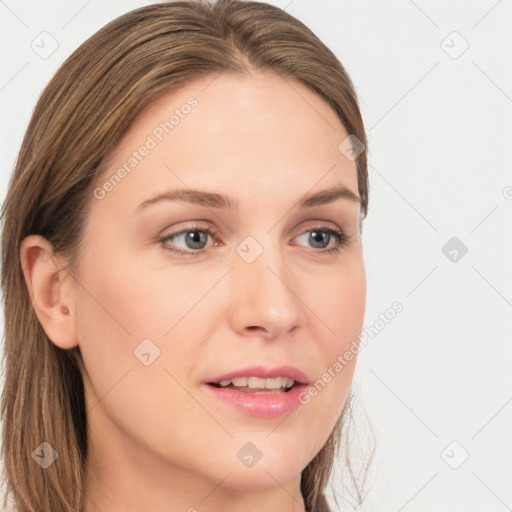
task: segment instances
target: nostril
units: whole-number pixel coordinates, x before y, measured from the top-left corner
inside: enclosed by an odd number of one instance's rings
[[[259,326],[248,326],[247,329],[251,331],[260,331],[260,330],[266,333],[270,332],[269,331],[263,327]]]

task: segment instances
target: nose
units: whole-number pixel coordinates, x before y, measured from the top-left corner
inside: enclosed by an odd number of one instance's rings
[[[230,318],[232,329],[243,336],[262,337],[269,340],[290,335],[301,326],[304,320],[304,304],[296,291],[297,283],[289,264],[287,265],[281,250],[277,247],[272,249],[266,247],[261,255],[253,262],[249,263],[237,255],[235,259],[235,267],[231,273],[231,313]]]

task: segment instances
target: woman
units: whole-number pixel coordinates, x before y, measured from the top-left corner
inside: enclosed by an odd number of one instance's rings
[[[340,62],[311,31],[287,12],[263,3],[220,0],[215,3],[185,1],[158,3],[129,12],[106,25],[72,54],[42,92],[27,130],[3,208],[2,270],[5,316],[5,386],[2,400],[4,473],[18,511],[256,511],[329,511],[324,493],[350,407],[350,390],[356,357],[340,360],[361,331],[365,311],[366,283],[360,236],[368,205],[366,138],[354,87]]]

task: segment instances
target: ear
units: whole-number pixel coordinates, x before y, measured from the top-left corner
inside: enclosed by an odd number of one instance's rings
[[[20,247],[20,258],[25,280],[32,303],[37,316],[46,334],[55,345],[63,349],[70,349],[78,345],[78,341],[76,332],[74,302],[74,278],[63,269],[65,262],[54,254],[52,244],[46,239],[39,235],[30,235],[23,240]]]

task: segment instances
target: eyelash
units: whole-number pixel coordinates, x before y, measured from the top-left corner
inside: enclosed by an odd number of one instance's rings
[[[178,232],[169,234],[159,240],[163,245],[165,249],[180,255],[193,257],[198,256],[207,251],[207,249],[196,250],[191,252],[173,248],[166,244],[169,240],[185,233],[196,231],[206,233],[211,237],[215,237],[216,232],[209,227],[205,228],[198,226],[192,226]],[[348,236],[341,230],[331,228],[333,227],[322,226],[318,226],[304,231],[296,236],[299,236],[312,231],[322,231],[334,236],[336,243],[335,247],[330,249],[316,250],[315,252],[331,254],[339,253],[342,247],[348,244]]]

